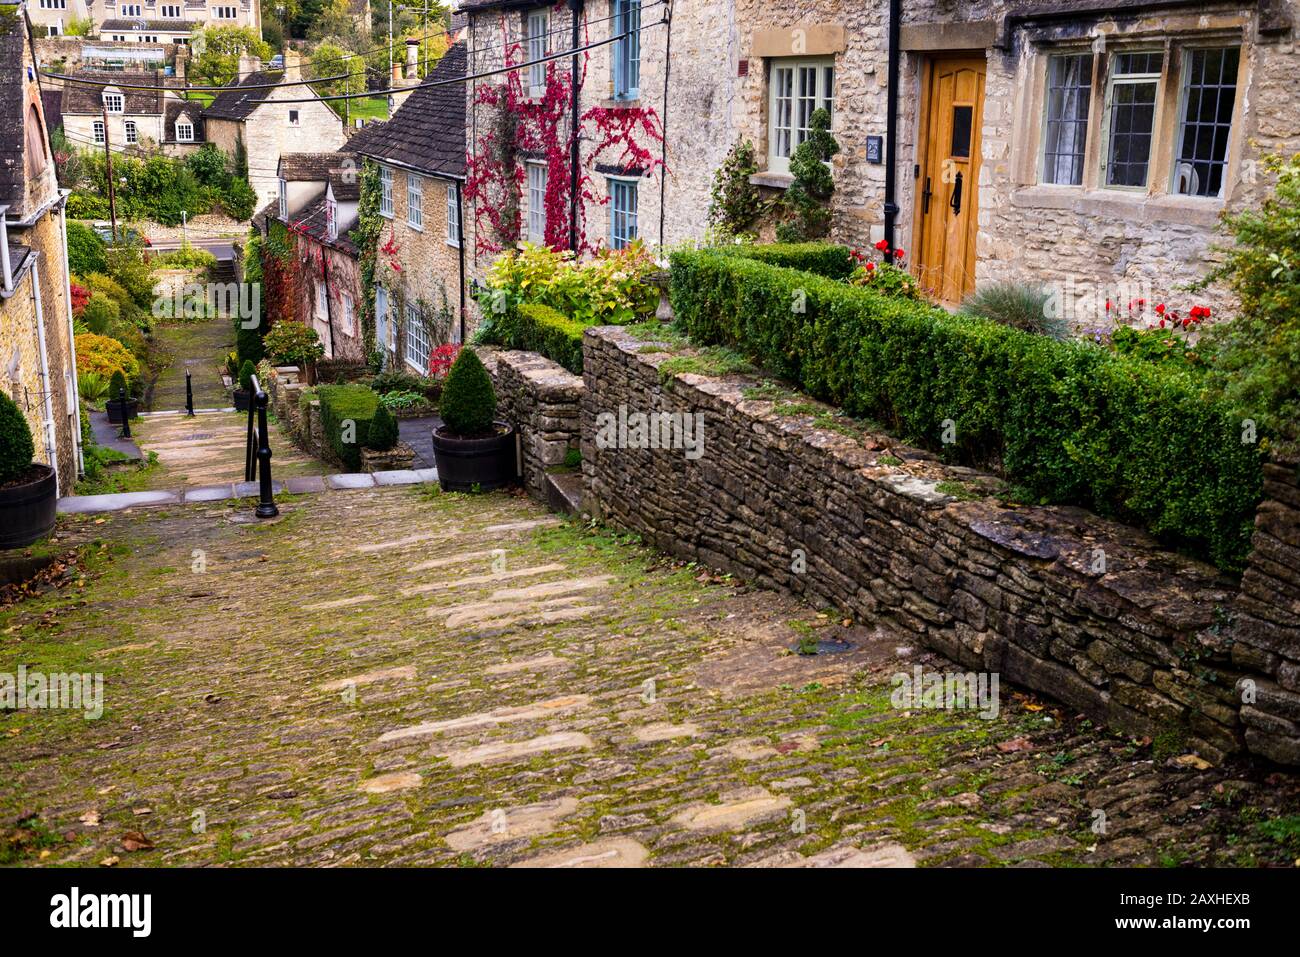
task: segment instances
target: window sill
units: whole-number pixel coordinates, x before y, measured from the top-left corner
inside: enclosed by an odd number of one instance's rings
[[[1084,215],[1094,215],[1141,223],[1168,223],[1211,228],[1216,224],[1225,204],[1223,199],[1163,194],[1152,196],[1145,193],[1119,190],[1046,185],[1041,184],[1017,189],[1011,196],[1013,206],[1030,209],[1061,209]]]
[[[445,241],[447,246],[454,248],[459,249],[461,244],[459,242],[449,239]]]
[[[761,171],[751,175],[750,180],[751,185],[783,190],[789,187],[793,182],[794,178],[792,174],[775,172]]]
[[[412,222],[408,219],[406,225],[411,229],[418,232],[424,232],[423,228],[421,224],[417,224]]]
[[[386,213],[380,210],[379,214],[381,217],[390,220],[395,220],[395,213]]]
[[[639,94],[634,96],[610,98],[600,101],[599,106],[604,109],[625,109],[640,108],[641,104]]]

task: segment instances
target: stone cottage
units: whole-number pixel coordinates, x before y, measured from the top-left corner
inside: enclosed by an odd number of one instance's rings
[[[102,39],[124,42],[187,44],[194,33],[210,27],[249,27],[260,36],[262,23],[261,0],[104,0],[98,10],[92,1],[89,12]],[[56,4],[62,0],[45,0]]]
[[[670,5],[636,0],[588,0],[580,5],[579,46],[598,45],[579,55],[580,167],[583,171],[579,245],[587,249],[620,248],[638,237],[653,247],[704,235],[712,171],[720,165],[734,136],[731,110],[734,12],[729,1],[679,0]],[[570,109],[560,94],[569,89],[573,57],[563,56],[519,71],[515,114],[541,117],[526,122],[539,142],[523,142],[507,160],[518,183],[513,235],[504,235],[491,211],[501,207],[501,183],[489,183],[468,206],[466,224],[472,269],[478,274],[495,258],[496,251],[524,241],[569,247]],[[467,0],[459,9],[468,15],[467,45],[471,75],[495,70],[509,63],[531,63],[573,47],[573,15],[569,5],[515,0]],[[499,141],[501,78],[487,77],[467,84],[469,155],[487,166],[501,162],[493,144]]]
[[[24,3],[0,9],[0,385],[26,415],[34,441],[36,460],[55,467],[60,495],[69,495],[81,468],[80,425],[67,255],[65,199],[58,188],[51,145],[45,121],[29,23]]]
[[[277,164],[282,153],[327,152],[341,149],[346,139],[341,118],[306,85],[302,84],[298,54],[288,53],[283,71],[263,71],[259,58],[246,55],[240,57],[237,77],[203,112],[206,139],[231,157],[238,168],[247,165],[249,182],[258,195],[258,206],[265,205],[278,197],[279,187]]]
[[[423,84],[412,91],[389,121],[365,127],[348,142],[348,149],[377,164],[381,192],[378,212],[382,220],[375,278],[376,339],[391,363],[404,365],[423,374],[428,372],[431,351],[442,343],[462,341],[462,315],[467,306],[469,277],[464,237],[462,187],[466,173],[465,94],[460,78],[465,75],[466,49],[463,42],[452,45]]]
[[[61,110],[65,134],[76,144],[84,149],[103,148],[106,138],[116,152],[156,149],[166,138],[165,121],[169,102],[181,103],[176,94],[168,91],[162,71],[87,71],[76,74],[83,82],[66,82],[62,94]]]
[[[984,283],[1004,279],[1043,285],[1059,296],[1077,325],[1103,312],[1104,300],[1162,299],[1205,272],[1220,215],[1254,204],[1268,189],[1260,161],[1266,153],[1300,147],[1300,113],[1293,88],[1295,0],[1248,2],[1069,2],[902,0],[897,32],[896,133],[890,137],[891,4],[854,4],[818,0],[795,9],[751,0],[734,0],[735,132],[753,141],[765,167],[755,180],[776,194],[789,184],[788,157],[804,136],[813,108],[828,107],[842,150],[835,160],[834,237],[863,247],[882,238],[891,219],[893,238],[932,294],[954,304]]]
[[[365,349],[358,309],[362,295],[357,245],[350,233],[357,222],[360,193],[358,161],[352,153],[291,153],[279,157],[279,195],[268,218],[282,223],[295,238],[301,279],[297,286],[300,298],[295,311],[301,321],[313,327],[325,347],[325,358],[364,360]]]

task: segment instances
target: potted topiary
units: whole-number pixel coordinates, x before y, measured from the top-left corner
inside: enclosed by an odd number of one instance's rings
[[[444,424],[432,431],[432,443],[441,487],[447,491],[484,491],[503,487],[513,483],[517,476],[517,458],[514,428],[508,423],[495,420],[496,397],[489,375],[473,349],[464,348],[447,374],[440,402],[440,413]]]
[[[234,407],[238,411],[247,411],[250,406],[252,390],[252,379],[256,372],[253,362],[249,360],[245,360],[239,370],[238,387],[233,392]]]
[[[54,527],[57,509],[57,483],[54,469],[47,465],[32,462],[34,445],[27,421],[14,402],[6,395],[0,392],[0,550],[26,546],[49,533]]]
[[[139,401],[131,396],[127,387],[126,377],[121,370],[117,370],[111,375],[108,397],[105,406],[109,422],[120,425],[127,419],[133,419],[138,417]],[[125,402],[120,398],[125,394]]]
[[[407,445],[399,441],[400,432],[397,419],[381,400],[370,423],[361,453],[362,471],[372,472],[409,469],[414,465],[415,452]]]

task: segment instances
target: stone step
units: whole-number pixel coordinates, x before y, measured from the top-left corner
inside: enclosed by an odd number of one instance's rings
[[[581,512],[582,498],[582,476],[580,472],[551,473],[545,476],[546,505],[553,511],[563,514],[576,515]]]

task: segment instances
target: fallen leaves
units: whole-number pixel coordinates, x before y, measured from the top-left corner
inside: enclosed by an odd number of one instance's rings
[[[1035,748],[1033,743],[1028,737],[1020,737],[999,742],[996,745],[997,750],[1003,753],[1008,753],[1032,751]]]
[[[155,848],[154,842],[139,831],[128,831],[123,836],[120,842],[123,849],[128,852],[147,851]]]
[[[99,810],[92,809],[85,812],[79,819],[82,824],[88,827],[98,827],[101,822],[101,816]]]

